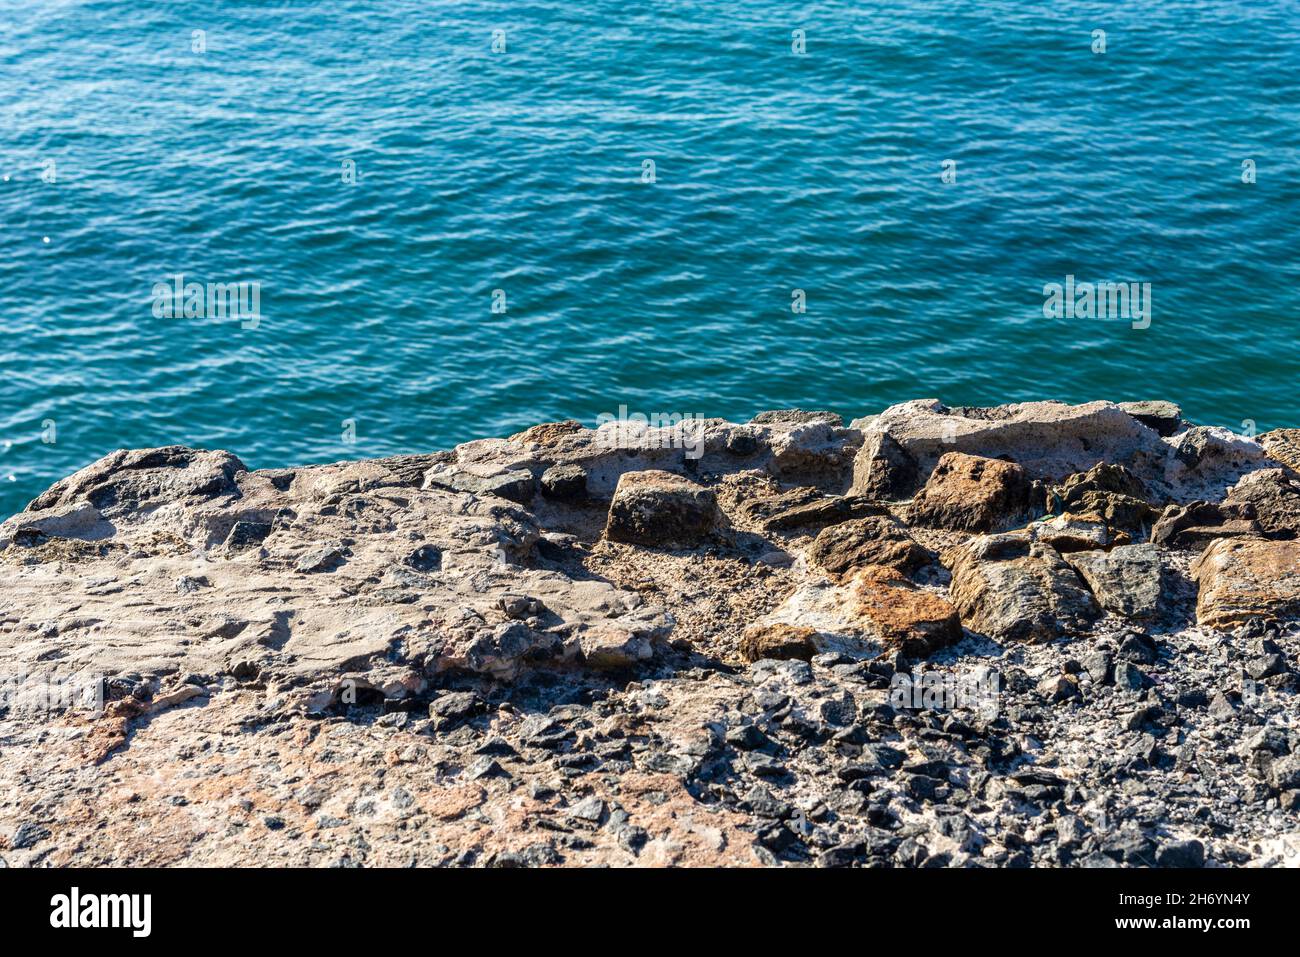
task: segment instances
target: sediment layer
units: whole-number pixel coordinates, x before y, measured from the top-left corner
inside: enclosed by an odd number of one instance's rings
[[[1106,866],[1275,864],[1294,861],[1300,789],[1300,736],[1295,728],[1300,602],[1300,431],[1246,437],[1189,423],[1170,402],[953,408],[920,399],[846,425],[833,413],[787,410],[661,429],[557,422],[431,454],[252,472],[232,453],[178,447],[117,451],[53,486],[0,528],[0,861],[22,865],[199,864]]]

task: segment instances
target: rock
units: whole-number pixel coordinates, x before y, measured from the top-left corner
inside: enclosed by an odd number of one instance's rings
[[[1262,533],[1271,537],[1294,538],[1300,536],[1300,482],[1290,477],[1281,469],[1262,469],[1244,476],[1230,491],[1224,503],[1225,508],[1239,508],[1242,514],[1252,513]]]
[[[838,427],[843,426],[843,418],[838,414],[827,411],[808,411],[800,409],[787,409],[760,412],[749,421],[753,424],[765,424],[782,423],[795,424],[824,423]]]
[[[240,551],[260,545],[272,533],[273,525],[269,522],[258,522],[241,520],[234,523],[224,543],[224,547],[231,551]]]
[[[1100,615],[1100,608],[1075,571],[1051,548],[1037,544],[1030,555],[1003,561],[981,560],[981,542],[977,541],[960,550],[953,565],[950,596],[965,626],[996,640],[1042,642],[1083,632]]]
[[[858,496],[841,496],[819,497],[785,507],[779,507],[760,518],[758,522],[764,531],[784,531],[800,529],[818,529],[869,516],[887,516],[887,511],[880,503]],[[761,509],[764,503],[746,503],[750,506],[757,505]]]
[[[934,400],[917,400],[888,408],[877,420],[874,427],[890,436],[917,461],[921,478],[927,477],[941,456],[952,451],[990,458],[1004,458],[1022,465],[1031,478],[1059,482],[1074,473],[1084,472],[1100,461],[1122,464],[1138,470],[1163,461],[1168,451],[1157,434],[1115,405],[1103,401],[1074,406],[1056,402],[1033,402],[990,408],[949,408]]]
[[[1085,472],[1073,474],[1054,490],[1054,495],[1060,506],[1066,509],[1078,506],[1089,493],[1107,493],[1141,500],[1145,500],[1148,494],[1145,485],[1130,471],[1122,465],[1100,462]]]
[[[1099,514],[1068,514],[1048,517],[1032,523],[1027,529],[1031,541],[1040,542],[1062,553],[1067,553],[1110,548],[1117,545],[1127,544],[1130,540],[1126,533],[1113,529]]]
[[[742,658],[751,662],[766,658],[787,660],[794,659],[809,661],[818,652],[815,643],[816,631],[809,627],[793,626],[782,622],[755,626],[747,629],[741,639],[739,649]]]
[[[168,446],[159,448],[115,451],[54,485],[29,505],[28,512],[39,512],[87,503],[92,506],[107,520],[153,505],[186,502],[195,503],[240,493],[235,477],[246,469],[242,462],[229,452],[200,450],[181,446]]]
[[[1102,649],[1091,653],[1084,657],[1082,664],[1094,683],[1099,686],[1109,684],[1111,680],[1112,656]]]
[[[694,545],[705,539],[718,528],[721,518],[714,492],[686,478],[663,471],[625,472],[619,481],[610,507],[605,534],[612,541],[651,546]]]
[[[1191,573],[1199,587],[1196,610],[1198,623],[1204,627],[1225,631],[1252,620],[1291,621],[1300,615],[1300,542],[1251,539],[1222,539],[1213,542],[1192,565]]]
[[[1204,845],[1199,840],[1179,840],[1160,845],[1156,851],[1156,866],[1164,868],[1203,868],[1205,861]]]
[[[429,705],[429,716],[437,730],[444,730],[484,712],[486,708],[485,702],[476,692],[466,691],[462,692],[449,692],[441,695]]]
[[[1024,469],[1013,463],[951,451],[940,458],[925,485],[912,503],[908,516],[913,523],[931,527],[986,532],[1009,526],[1030,511],[1030,485]]]
[[[540,479],[541,491],[544,496],[561,502],[579,503],[585,501],[588,495],[586,470],[580,466],[572,464],[557,464],[544,471]]]
[[[1257,441],[1269,458],[1294,472],[1300,472],[1300,429],[1289,428],[1273,430],[1257,436]]]
[[[653,655],[651,635],[634,633],[611,626],[597,626],[583,631],[577,640],[586,666],[599,670],[612,670],[630,667],[650,659]]]
[[[857,601],[856,614],[872,634],[888,649],[901,651],[910,657],[924,657],[941,648],[961,640],[963,635],[960,618],[955,607],[939,595],[921,588],[886,569],[865,569],[854,581],[853,588]]]
[[[1114,674],[1114,685],[1124,690],[1136,691],[1151,687],[1153,683],[1147,675],[1130,662],[1122,661],[1115,665]]]
[[[10,834],[9,847],[14,850],[23,850],[32,848],[49,838],[52,832],[47,828],[30,821],[24,821]]]
[[[1268,767],[1268,779],[1270,786],[1279,791],[1293,790],[1300,788],[1300,753],[1292,753],[1278,758],[1270,763]]]
[[[1118,403],[1119,408],[1162,436],[1170,436],[1176,433],[1182,425],[1181,409],[1173,403],[1165,401],[1135,401]]]
[[[474,463],[459,464],[441,463],[435,465],[426,472],[424,478],[424,489],[438,488],[480,496],[488,495],[527,505],[535,495],[537,483],[531,471],[523,468],[510,468],[492,464]]]
[[[1139,619],[1154,619],[1162,609],[1162,597],[1169,589],[1172,570],[1156,545],[1148,544],[1118,546],[1108,552],[1097,551],[1077,552],[1064,558],[1081,576],[1103,609],[1126,618]]]
[[[889,568],[906,575],[931,561],[930,553],[912,538],[901,524],[887,516],[874,516],[849,521],[826,528],[815,538],[807,553],[809,562],[827,571],[835,580],[841,580],[859,568],[869,567]]]
[[[1038,691],[1051,703],[1059,703],[1080,697],[1079,689],[1077,680],[1072,675],[1057,675],[1045,678],[1038,684]]]
[[[343,550],[334,546],[327,545],[313,549],[301,557],[295,565],[295,570],[300,573],[309,574],[327,572],[335,570],[347,560]]]
[[[863,444],[854,459],[852,491],[868,498],[894,501],[910,498],[921,484],[917,462],[898,442],[885,432],[871,429],[865,433]]]
[[[1184,505],[1169,505],[1152,529],[1151,542],[1170,547],[1200,547],[1219,538],[1260,536],[1263,532],[1255,518],[1254,507],[1248,503],[1228,503],[1220,504],[1199,501]]]

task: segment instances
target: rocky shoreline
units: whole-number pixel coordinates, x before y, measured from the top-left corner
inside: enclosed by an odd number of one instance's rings
[[[655,428],[558,422],[439,453],[251,472],[232,453],[179,447],[115,452],[52,487],[0,527],[0,859],[2,865],[383,865],[1266,866],[1300,862],[1300,741],[1296,705],[1300,607],[1300,429],[1249,437],[1188,423],[1170,402],[1027,403],[991,408],[951,408],[920,399],[850,423],[826,412],[768,411],[743,424],[708,419]]]

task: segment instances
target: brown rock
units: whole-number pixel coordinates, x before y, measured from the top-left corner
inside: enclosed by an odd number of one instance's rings
[[[808,561],[825,570],[835,579],[841,580],[856,569],[876,566],[908,574],[931,561],[931,554],[912,538],[901,524],[887,516],[874,516],[845,522],[825,529],[816,537],[808,551]]]
[[[1263,533],[1272,537],[1293,538],[1300,536],[1300,483],[1287,474],[1283,469],[1266,469],[1248,474],[1230,491],[1225,501],[1226,505],[1252,509]]]
[[[887,648],[901,650],[904,654],[914,657],[924,656],[961,639],[963,634],[957,609],[942,597],[893,574],[890,569],[872,568],[860,573],[853,586],[857,615]]]
[[[986,560],[980,556],[996,554],[977,539],[970,547],[959,551],[953,566],[950,596],[966,627],[998,640],[1045,642],[1059,637],[1076,635],[1087,628],[1101,614],[1098,605],[1077,574],[1054,549],[1040,544],[1033,545],[1029,555],[1001,561]]]
[[[746,630],[741,639],[739,648],[741,656],[747,661],[756,661],[764,658],[809,660],[817,653],[814,641],[816,634],[813,628],[780,623],[753,626]]]
[[[942,456],[909,510],[909,518],[914,524],[948,529],[986,532],[1010,525],[1029,512],[1031,486],[1024,469],[1014,463],[951,451]]]
[[[610,508],[605,533],[608,540],[649,546],[694,545],[707,537],[719,525],[720,515],[714,491],[673,473],[652,470],[624,473],[619,479]]]
[[[1263,531],[1255,518],[1254,507],[1248,503],[1228,503],[1220,504],[1198,501],[1184,506],[1169,505],[1151,531],[1151,542],[1171,547],[1197,547],[1218,538],[1259,536]]]
[[[1192,576],[1198,582],[1197,619],[1202,626],[1222,630],[1229,630],[1254,619],[1285,621],[1300,618],[1300,542],[1241,539],[1220,539],[1211,543],[1191,567]]]
[[[1256,439],[1268,457],[1295,471],[1300,472],[1300,429],[1291,428],[1273,430],[1259,435]]]

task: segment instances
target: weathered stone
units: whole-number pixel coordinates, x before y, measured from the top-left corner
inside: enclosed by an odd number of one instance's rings
[[[924,487],[914,500],[908,514],[909,520],[916,524],[941,528],[986,532],[1009,526],[1026,515],[1030,509],[1030,485],[1024,469],[1013,463],[951,451],[940,458]]]
[[[1044,543],[1062,553],[1110,548],[1116,545],[1127,544],[1130,540],[1127,533],[1115,530],[1100,515],[1085,513],[1080,514],[1069,513],[1062,515],[1048,517],[1027,527],[1032,541]]]
[[[868,567],[885,567],[906,574],[923,566],[931,560],[930,553],[912,538],[901,524],[886,516],[875,516],[846,522],[826,528],[814,540],[807,553],[810,562],[828,572],[833,578],[840,580],[857,569]]]
[[[1251,539],[1222,539],[1212,543],[1192,565],[1192,574],[1199,586],[1197,602],[1197,620],[1203,627],[1228,630],[1255,619],[1289,621],[1300,617],[1300,542]]]
[[[827,411],[810,411],[799,409],[761,411],[750,420],[752,424],[771,424],[775,423],[794,424],[804,424],[820,422],[839,427],[843,426],[843,419],[839,414]]]
[[[473,464],[463,465],[442,464],[433,466],[425,475],[425,488],[440,488],[477,495],[492,495],[522,504],[530,503],[536,490],[536,482],[530,470]]]
[[[754,626],[746,630],[741,639],[739,649],[742,658],[751,662],[766,658],[787,660],[794,659],[809,661],[818,652],[815,643],[816,631],[809,627],[775,623]]]
[[[1264,469],[1246,475],[1229,493],[1223,504],[1227,507],[1239,506],[1253,511],[1255,519],[1264,534],[1272,537],[1293,538],[1300,536],[1300,483],[1281,469]]]
[[[953,605],[936,593],[923,589],[883,568],[871,568],[859,574],[852,584],[857,601],[856,614],[886,649],[899,650],[910,657],[923,657],[943,647],[961,640],[963,634],[959,614]]]
[[[1259,435],[1257,441],[1268,457],[1295,472],[1300,472],[1300,429],[1294,428],[1273,430]]]
[[[721,517],[713,491],[679,475],[662,471],[626,472],[620,479],[610,507],[605,533],[610,540],[634,544],[654,546],[695,544],[707,537],[718,527]]]
[[[766,531],[786,531],[800,529],[818,529],[855,519],[869,516],[887,514],[885,507],[878,502],[855,495],[843,496],[825,496],[777,510],[761,520],[760,525]]]
[[[1172,547],[1199,547],[1216,539],[1245,536],[1254,537],[1261,535],[1262,530],[1255,518],[1254,507],[1250,503],[1217,504],[1200,501],[1184,505],[1169,505],[1152,529],[1151,541],[1156,544]]]
[[[637,634],[611,626],[599,626],[584,630],[577,640],[586,665],[597,670],[613,670],[631,667],[652,658],[653,650],[650,636],[646,634]]]
[[[1103,609],[1126,618],[1147,619],[1156,617],[1160,610],[1162,596],[1168,588],[1170,571],[1168,564],[1156,545],[1144,544],[1119,545],[1110,551],[1088,551],[1071,554],[1065,559],[1082,577]]]
[[[54,510],[87,502],[108,519],[153,504],[168,504],[186,501],[194,502],[239,494],[235,476],[246,470],[242,462],[229,452],[199,450],[178,445],[158,448],[116,451],[54,485],[28,505],[28,512]]]
[[[1086,494],[1094,492],[1113,493],[1143,500],[1148,493],[1143,483],[1126,468],[1121,465],[1100,462],[1087,471],[1072,475],[1053,492],[1061,507],[1066,509],[1077,506]]]
[[[1100,615],[1100,609],[1073,569],[1051,548],[1035,544],[1031,555],[1004,561],[983,561],[978,558],[980,548],[976,545],[959,551],[954,563],[950,595],[966,627],[995,639],[1031,642],[1042,642],[1083,632]]]
[[[1120,408],[1143,424],[1157,432],[1162,436],[1170,436],[1176,433],[1182,425],[1181,409],[1174,403],[1158,400],[1154,401],[1138,401],[1117,403]]]
[[[587,497],[587,473],[582,467],[571,464],[558,464],[544,471],[540,479],[541,490],[546,497],[567,502],[583,502]]]
[[[915,459],[888,433],[873,429],[866,431],[862,446],[854,460],[853,491],[869,498],[887,500],[899,500],[911,497],[919,487],[921,479]]]

